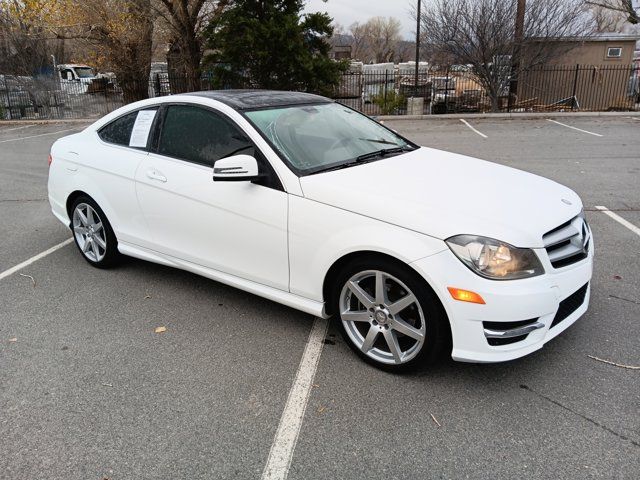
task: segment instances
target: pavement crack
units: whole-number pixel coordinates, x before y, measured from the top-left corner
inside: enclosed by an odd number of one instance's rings
[[[640,305],[640,302],[635,300],[625,298],[610,294],[608,298],[612,298],[628,302],[638,305]]]
[[[521,384],[519,388],[529,391],[535,395],[583,419],[621,439],[629,442],[636,447],[640,447],[640,442],[634,440],[616,431],[581,413],[576,411],[554,399],[549,397],[534,390],[527,385]]]

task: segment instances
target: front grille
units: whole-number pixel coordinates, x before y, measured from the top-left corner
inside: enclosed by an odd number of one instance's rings
[[[587,223],[582,214],[568,221],[543,235],[543,242],[552,266],[557,269],[567,266],[585,259],[588,255],[591,233]]]
[[[552,328],[570,316],[574,312],[584,303],[589,283],[587,283],[571,295],[560,302],[558,310],[553,320],[550,328]]]

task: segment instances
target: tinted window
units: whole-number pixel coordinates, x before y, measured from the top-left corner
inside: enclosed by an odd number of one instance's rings
[[[99,135],[102,140],[106,142],[128,146],[129,144],[130,136],[138,113],[137,111],[123,116],[110,123],[99,131]]]
[[[211,111],[197,107],[182,105],[174,105],[167,108],[157,153],[210,166],[218,159],[237,154],[255,155],[255,149],[250,140],[236,127],[223,117]]]

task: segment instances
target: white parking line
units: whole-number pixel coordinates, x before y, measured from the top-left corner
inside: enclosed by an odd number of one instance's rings
[[[548,121],[568,128],[585,133],[595,136],[599,137],[603,137],[603,135],[585,130],[562,123],[551,119],[547,119]]]
[[[484,138],[488,138],[487,135],[484,134],[476,129],[472,126],[465,120],[464,119],[460,119],[461,122],[463,123],[474,132]]]
[[[24,140],[34,138],[50,135],[53,135],[70,131],[74,130],[78,130],[83,127],[75,127],[77,128],[73,128],[62,130],[36,135],[14,138],[12,139],[0,140],[0,143],[4,143],[8,142]]]
[[[640,228],[623,218],[615,213],[610,211],[609,209],[604,206],[594,206],[597,210],[601,211],[616,221],[630,230],[637,235],[640,236]]]
[[[640,121],[640,118],[636,117],[627,117],[629,118],[636,121]]]
[[[56,251],[72,242],[74,238],[70,238],[40,253],[17,265],[1,273],[0,274],[0,280],[1,280],[24,268],[25,267],[35,262]]]
[[[262,476],[262,480],[283,480],[287,478],[292,458],[304,416],[315,374],[324,343],[324,339],[328,328],[328,319],[316,318],[314,322],[297,372],[284,409]]]
[[[0,129],[0,133],[8,132],[18,130],[29,128],[36,126],[35,124],[30,124],[32,125],[28,125],[12,128],[4,129]]]

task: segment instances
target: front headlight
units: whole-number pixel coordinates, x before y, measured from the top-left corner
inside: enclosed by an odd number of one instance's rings
[[[497,240],[485,237],[470,235],[459,235],[447,239],[446,243],[455,255],[468,267],[478,275],[495,280],[508,280],[526,278],[543,274],[544,270],[536,254],[531,249],[519,248]]]

